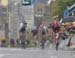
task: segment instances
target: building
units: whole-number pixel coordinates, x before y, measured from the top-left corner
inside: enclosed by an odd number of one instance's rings
[[[36,4],[38,5],[34,5],[34,20],[35,18],[34,22],[35,20],[35,25],[38,27],[44,19],[45,7],[45,5],[41,3]]]
[[[43,22],[41,21],[44,21],[48,24],[53,21],[49,19],[51,19],[50,8],[49,6],[51,6],[47,4],[49,0],[41,0],[37,3],[38,2],[34,2],[36,3],[34,6],[34,16],[35,14],[34,19],[35,19],[34,22],[35,20],[35,25],[38,26]]]
[[[4,1],[6,0],[0,0],[0,37],[2,34],[2,38],[4,35],[8,40],[8,31],[9,33],[8,28],[8,0]]]
[[[31,5],[29,4],[24,4],[26,3],[30,3],[28,1],[30,0],[23,0],[25,1],[21,0],[9,0],[9,32],[10,30],[9,35],[10,38],[15,38],[13,39],[17,38],[15,39],[19,38],[19,33],[20,23],[22,23],[24,21],[28,22],[27,23],[27,28],[30,29],[33,27],[34,23],[34,8],[32,4]]]
[[[19,31],[20,23],[24,21],[28,22],[27,23],[27,28],[30,29],[34,26],[34,25],[39,26],[39,24],[43,21],[48,21],[49,18],[50,20],[49,16],[50,18],[49,14],[50,15],[48,11],[50,10],[47,8],[50,8],[46,6],[46,3],[43,3],[39,2],[41,3],[38,2],[37,4],[33,4],[32,0],[8,0],[8,6],[7,4],[6,8],[2,8],[0,9],[1,21],[0,21],[2,25],[1,24],[2,27],[0,28],[3,28],[2,31],[4,28],[5,32],[5,36],[8,37],[8,35],[10,39],[13,38],[13,39],[17,38],[15,39],[19,38]],[[46,0],[42,0],[45,2],[46,2]],[[0,6],[0,7],[4,7],[2,6]]]
[[[34,5],[25,5],[27,6],[23,5],[22,8],[22,12],[24,20],[25,21],[27,22],[27,28],[30,29],[34,26]]]
[[[13,0],[9,0],[8,13],[9,11],[9,36],[10,40],[11,38],[15,39],[19,38],[18,34],[19,36],[19,30],[20,18],[20,9],[21,11],[20,6],[21,5],[20,0],[15,0],[17,1]]]

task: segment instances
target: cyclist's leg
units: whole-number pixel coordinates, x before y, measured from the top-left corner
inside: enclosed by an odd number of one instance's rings
[[[59,42],[57,42],[56,45],[56,50],[58,50]]]

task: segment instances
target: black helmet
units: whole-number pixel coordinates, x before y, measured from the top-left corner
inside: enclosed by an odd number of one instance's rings
[[[27,22],[25,21],[22,23],[27,24]]]

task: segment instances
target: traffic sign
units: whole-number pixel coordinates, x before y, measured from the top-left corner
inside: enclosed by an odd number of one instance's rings
[[[26,5],[24,6],[28,5],[31,5],[32,0],[22,0],[22,5]]]

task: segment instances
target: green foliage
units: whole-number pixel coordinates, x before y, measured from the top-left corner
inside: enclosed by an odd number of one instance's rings
[[[60,19],[63,15],[65,9],[66,11],[67,3],[69,4],[72,5],[75,3],[75,0],[56,0],[56,1],[51,3],[51,15],[54,16],[59,15],[59,17]]]

